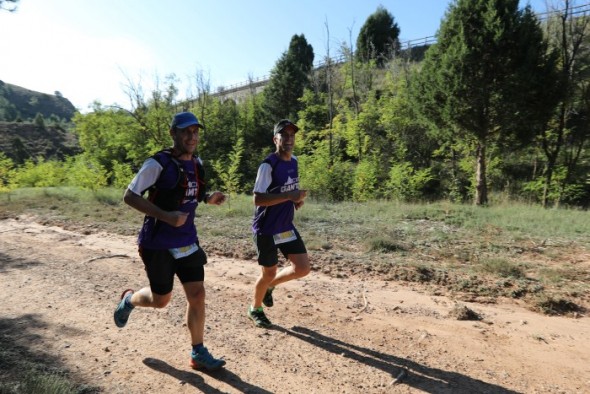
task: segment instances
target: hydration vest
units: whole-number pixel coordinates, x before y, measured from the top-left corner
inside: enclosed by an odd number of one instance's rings
[[[148,200],[160,208],[166,211],[174,211],[179,209],[184,198],[188,187],[188,177],[183,165],[177,158],[173,156],[171,149],[166,149],[156,153],[152,156],[162,167],[162,174],[165,174],[171,164],[176,168],[176,179],[174,183],[171,187],[165,187],[157,181],[152,187],[148,189]],[[192,160],[194,164],[196,180],[198,185],[197,200],[199,202],[204,200],[206,191],[204,178],[205,174],[204,168],[202,162],[197,156],[193,155]]]

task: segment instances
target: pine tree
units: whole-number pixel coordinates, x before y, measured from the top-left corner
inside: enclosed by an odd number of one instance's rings
[[[357,51],[356,53],[357,59],[363,62],[367,62],[374,59],[379,67],[383,66],[392,56],[398,52],[400,48],[399,37],[400,29],[392,16],[383,6],[379,6],[376,12],[369,16],[365,23],[362,27],[357,38]]]
[[[420,112],[439,129],[441,139],[460,143],[474,154],[476,160],[475,205],[485,205],[488,201],[488,195],[486,175],[486,152],[491,144],[514,144],[531,139],[546,122],[547,116],[555,104],[552,93],[555,80],[553,58],[547,54],[547,46],[536,18],[528,6],[523,10],[518,10],[518,0],[457,0],[449,9],[438,33],[437,42],[427,51],[422,70],[416,78],[413,85],[414,101]]]
[[[297,114],[301,107],[299,100],[302,97],[304,89],[310,85],[309,74],[313,67],[314,54],[312,46],[308,43],[303,35],[294,35],[291,40],[288,51],[282,54],[282,55],[271,72],[269,82],[264,91],[265,108],[269,118],[269,122],[272,123],[284,118],[288,118],[293,121],[297,121]]]

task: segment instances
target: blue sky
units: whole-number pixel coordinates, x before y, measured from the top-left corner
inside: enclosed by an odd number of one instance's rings
[[[327,54],[328,44],[332,56],[337,54],[341,45],[355,43],[358,32],[368,17],[382,4],[391,14],[401,30],[401,42],[434,36],[451,0],[249,0],[171,0],[167,1],[143,0],[20,0],[17,12],[0,11],[0,80],[30,89],[52,94],[58,90],[84,113],[95,99],[106,105],[117,104],[128,107],[129,101],[124,92],[127,81],[139,84],[148,92],[157,80],[163,81],[166,75],[173,73],[179,78],[180,98],[195,92],[195,74],[202,73],[214,92],[220,86],[227,86],[268,75],[277,60],[288,47],[291,37],[302,33],[313,47],[317,62]],[[530,3],[536,12],[545,12],[545,0],[521,0],[521,8]]]

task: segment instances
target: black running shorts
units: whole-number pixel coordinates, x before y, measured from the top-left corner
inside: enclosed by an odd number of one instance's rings
[[[282,244],[276,245],[272,236],[268,235],[256,234],[254,236],[254,240],[257,250],[258,262],[260,266],[271,267],[278,264],[278,250],[280,250],[286,259],[291,254],[303,254],[307,253],[305,245],[300,235],[296,229],[295,233],[297,237],[295,240]]]
[[[168,250],[157,250],[145,249],[140,247],[139,253],[146,270],[152,292],[156,294],[163,295],[170,293],[173,288],[174,275],[177,275],[181,283],[193,282],[195,281],[200,282],[204,281],[204,266],[207,261],[206,253],[200,248],[194,253],[188,256],[175,260]]]

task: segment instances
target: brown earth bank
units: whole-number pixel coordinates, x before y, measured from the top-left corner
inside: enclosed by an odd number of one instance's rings
[[[275,291],[275,306],[266,310],[275,327],[268,330],[255,328],[245,315],[259,267],[253,259],[234,259],[210,254],[206,268],[207,314],[205,344],[215,356],[227,360],[226,369],[213,373],[196,372],[188,367],[190,344],[184,320],[185,302],[178,281],[172,301],[165,309],[135,309],[126,328],[117,329],[112,316],[121,291],[127,287],[138,288],[147,284],[142,265],[136,253],[135,236],[116,235],[104,232],[75,231],[36,222],[34,217],[22,216],[0,220],[0,341],[1,345],[19,351],[23,359],[42,360],[51,368],[68,371],[71,378],[106,393],[437,393],[590,393],[590,322],[584,314],[572,316],[546,316],[532,311],[516,299],[498,299],[493,305],[459,301],[451,295],[434,294],[421,284],[350,276],[336,278],[316,270],[304,279],[287,283]],[[10,372],[10,365],[3,365],[0,377]]]

